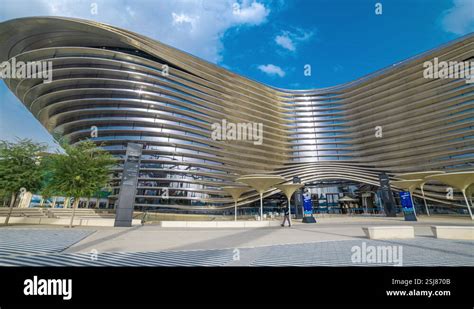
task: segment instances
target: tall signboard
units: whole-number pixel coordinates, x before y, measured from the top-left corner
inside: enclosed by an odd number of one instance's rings
[[[392,191],[391,190],[390,183],[388,175],[384,172],[379,175],[381,197],[385,213],[387,217],[395,217],[396,215],[396,206]]]
[[[126,152],[126,156],[124,164],[122,178],[117,207],[116,208],[116,214],[114,226],[119,227],[132,227],[132,222],[134,207],[136,191],[138,181],[140,161],[143,146],[140,144],[128,143]]]
[[[399,191],[400,200],[405,220],[406,221],[417,221],[412,198],[410,192],[405,191],[401,191],[400,193]]]
[[[304,211],[303,215],[306,216],[312,215],[312,210],[313,210],[312,206],[312,202],[311,195],[308,189],[307,188],[304,190],[303,199],[303,207]]]
[[[291,213],[294,214],[296,219],[301,219],[303,216],[303,193],[302,189],[299,189],[295,191],[294,196],[294,200],[293,204],[295,209]],[[301,183],[301,179],[297,176],[294,176],[292,181],[294,182],[292,183]]]
[[[305,223],[316,223],[316,221],[313,215],[313,207],[312,203],[311,194],[308,188],[304,188],[303,199],[303,218],[302,222]]]

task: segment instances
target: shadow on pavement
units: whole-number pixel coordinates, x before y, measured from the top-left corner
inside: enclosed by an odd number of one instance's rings
[[[80,251],[89,247],[97,245],[103,242],[108,241],[136,230],[142,227],[143,226],[134,226],[136,227],[127,228],[124,230],[120,232],[109,235],[101,238],[89,241],[87,241],[81,244],[76,246],[74,245],[65,250],[69,253],[79,252]],[[89,237],[93,235],[95,234],[90,234]]]

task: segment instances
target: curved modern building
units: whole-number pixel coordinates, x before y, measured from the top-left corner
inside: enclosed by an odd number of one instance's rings
[[[128,142],[144,144],[140,168],[136,205],[179,209],[226,208],[233,207],[232,199],[221,189],[243,174],[265,173],[282,175],[290,182],[295,175],[306,183],[328,180],[343,180],[379,186],[379,173],[385,172],[393,179],[397,173],[437,170],[447,171],[474,170],[474,85],[463,78],[426,78],[424,61],[474,61],[474,34],[469,35],[352,82],[328,88],[295,91],[275,88],[253,81],[154,40],[132,32],[96,22],[67,18],[37,17],[12,20],[0,24],[0,61],[52,61],[54,78],[49,84],[37,79],[6,79],[6,84],[48,131],[64,135],[73,143],[89,138],[100,144],[123,161]],[[213,138],[213,125],[223,123],[258,124],[263,128],[263,143],[248,140],[225,140]],[[446,199],[445,186],[429,182],[425,187],[427,198],[443,203],[458,204]],[[238,204],[245,205],[258,200],[258,193],[249,189]],[[119,189],[122,168],[119,164],[114,173],[116,195]],[[168,189],[169,199],[160,197]],[[279,191],[269,190],[266,197]]]

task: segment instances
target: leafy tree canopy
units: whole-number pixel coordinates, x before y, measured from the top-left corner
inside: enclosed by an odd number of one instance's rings
[[[17,193],[20,189],[24,188],[29,191],[34,192],[38,191],[42,184],[43,176],[41,163],[44,153],[47,149],[46,145],[35,143],[28,139],[20,139],[15,143],[4,141],[0,141],[0,187],[2,192]]]
[[[115,159],[109,153],[98,147],[91,141],[83,141],[73,145],[69,145],[65,143],[62,144],[65,153],[58,153],[47,157],[45,161],[45,170],[44,175],[46,179],[46,183],[43,192],[46,196],[59,195],[68,196],[76,198],[94,196],[96,192],[107,186],[110,179],[110,169],[115,163]]]

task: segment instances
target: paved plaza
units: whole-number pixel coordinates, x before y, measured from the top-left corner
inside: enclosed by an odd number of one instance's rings
[[[162,228],[154,224],[130,228],[69,228],[45,226],[16,226],[0,228],[0,266],[7,266],[354,266],[401,265],[394,263],[355,263],[351,258],[354,247],[370,246],[403,247],[403,266],[474,266],[474,242],[463,240],[446,240],[434,238],[430,230],[430,225],[472,225],[472,221],[464,218],[428,217],[421,217],[419,222],[406,222],[401,218],[369,217],[329,217],[318,219],[318,224],[306,224],[295,222],[292,228],[273,227],[246,229],[216,229]],[[415,227],[415,238],[400,240],[367,240],[360,227],[371,225],[411,225]]]

